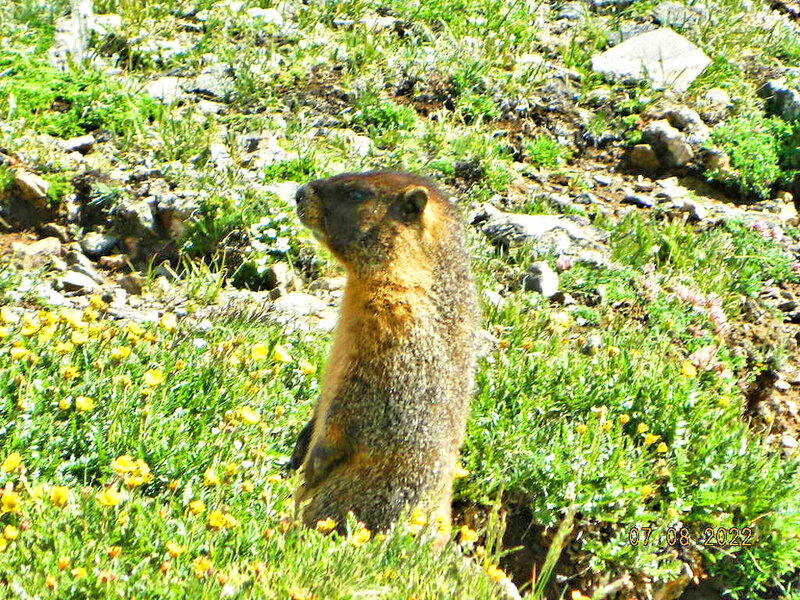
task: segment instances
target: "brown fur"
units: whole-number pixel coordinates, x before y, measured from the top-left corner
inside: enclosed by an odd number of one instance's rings
[[[293,462],[302,461],[303,480],[295,496],[306,525],[313,527],[317,521],[330,516],[341,525],[350,510],[372,530],[386,529],[406,510],[416,507],[442,516],[449,528],[453,472],[462,440],[473,381],[478,304],[458,211],[429,180],[400,172],[353,173],[314,181],[297,190],[298,216],[343,264],[348,274],[341,311],[314,416],[298,442]]]

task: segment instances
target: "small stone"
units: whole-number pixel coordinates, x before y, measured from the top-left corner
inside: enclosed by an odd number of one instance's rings
[[[575,197],[574,202],[577,204],[587,205],[596,204],[597,199],[592,193],[588,192],[583,192]]]
[[[660,165],[658,157],[652,147],[648,144],[636,144],[631,150],[629,157],[631,167],[646,174],[652,173],[660,169]]]
[[[263,8],[254,7],[247,10],[246,12],[249,17],[257,21],[262,25],[273,25],[280,27],[284,25],[284,20],[281,14],[274,8],[263,9]]]
[[[323,277],[314,281],[310,284],[309,289],[314,290],[332,291],[343,290],[346,284],[346,277]]]
[[[655,21],[660,25],[667,27],[682,29],[688,27],[695,26],[699,23],[702,16],[699,12],[674,1],[665,1],[656,6],[653,10],[652,14]]]
[[[62,277],[58,280],[61,290],[84,293],[93,293],[99,290],[98,284],[90,277],[84,274],[74,270],[70,270]]]
[[[39,229],[39,233],[46,237],[54,237],[63,243],[69,242],[70,237],[66,227],[54,222],[43,224]]]
[[[684,166],[694,158],[694,152],[682,133],[671,125],[668,120],[656,120],[648,124],[642,131],[642,141],[650,145],[660,159],[661,164],[668,168]]]
[[[115,255],[101,256],[99,259],[99,263],[102,267],[113,270],[122,270],[128,263],[126,255],[122,254],[113,254]]]
[[[544,297],[549,298],[558,292],[559,281],[558,276],[545,261],[537,261],[529,267],[522,279],[523,288],[527,291],[541,293]]]
[[[80,242],[80,246],[87,255],[92,256],[100,256],[108,253],[118,241],[116,237],[111,235],[98,232],[88,232]]]
[[[501,294],[494,290],[488,289],[484,289],[481,293],[483,300],[490,306],[496,309],[501,309],[505,303],[505,299]]]
[[[767,81],[758,91],[759,96],[766,100],[766,108],[769,113],[777,115],[788,121],[800,119],[800,84],[796,83],[800,75],[800,69],[793,69],[788,72],[789,76],[778,79]]]
[[[791,385],[785,380],[781,379],[777,379],[774,384],[775,389],[784,392],[788,391],[791,387]]]
[[[613,182],[612,178],[604,175],[595,175],[593,178],[596,183],[602,186],[610,186]]]
[[[266,288],[270,290],[278,288],[284,291],[289,290],[295,287],[297,279],[291,267],[287,262],[280,261],[270,265],[265,272],[264,277]]]
[[[74,249],[67,252],[65,256],[66,262],[70,266],[72,270],[83,274],[89,277],[98,284],[104,283],[104,279],[96,269],[91,261],[81,252]]]
[[[728,108],[731,104],[731,99],[729,94],[723,88],[711,88],[703,95],[703,101],[708,105],[717,108]]]
[[[14,173],[13,188],[21,198],[39,208],[45,208],[45,201],[49,188],[49,184],[46,180],[32,172],[22,169],[15,169]]]
[[[640,194],[637,194],[630,190],[626,190],[624,195],[623,202],[628,204],[632,204],[641,208],[652,208],[655,204],[655,200],[651,197]]]
[[[708,216],[708,211],[698,200],[687,198],[683,200],[682,212],[688,212],[691,219],[698,222],[705,220]]]
[[[596,354],[596,353],[603,348],[603,344],[602,337],[597,333],[593,333],[588,336],[584,345],[580,349],[583,354],[590,355]]]
[[[782,438],[782,447],[790,449],[794,449],[798,448],[798,442],[795,438],[788,434],[784,434]]]
[[[42,267],[50,263],[52,259],[59,256],[61,252],[61,243],[56,237],[50,237],[28,244],[17,242],[11,243],[11,248],[14,256],[20,259],[22,269],[33,269]]]
[[[96,142],[96,138],[90,134],[72,138],[65,140],[61,143],[62,149],[66,152],[77,152],[84,154],[88,152],[93,147]]]
[[[328,307],[327,302],[315,296],[299,292],[291,292],[274,301],[274,307],[277,312],[295,317],[318,315],[324,312]]]
[[[145,92],[152,98],[160,101],[165,104],[173,104],[179,101],[183,96],[182,84],[186,81],[186,78],[171,76],[164,76],[149,82],[145,87]]]
[[[71,302],[64,295],[52,288],[51,284],[48,282],[42,282],[33,289],[41,300],[43,300],[46,305],[53,306],[70,306]]]
[[[714,171],[723,174],[730,172],[730,159],[728,154],[721,150],[713,149],[707,149],[702,156],[703,163],[706,169],[710,171]]]

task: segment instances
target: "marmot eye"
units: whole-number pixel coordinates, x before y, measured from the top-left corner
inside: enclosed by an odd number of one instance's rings
[[[368,192],[358,189],[353,189],[349,191],[347,196],[349,201],[354,202],[362,202],[368,198]]]

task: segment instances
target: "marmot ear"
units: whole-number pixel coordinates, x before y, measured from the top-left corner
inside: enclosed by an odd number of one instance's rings
[[[422,186],[413,186],[404,191],[402,199],[402,206],[404,213],[408,216],[419,216],[424,210],[428,200],[428,190]]]

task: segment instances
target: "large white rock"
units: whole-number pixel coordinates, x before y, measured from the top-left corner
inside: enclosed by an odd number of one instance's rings
[[[661,28],[631,38],[600,54],[592,57],[592,69],[610,79],[626,82],[632,82],[643,79],[648,80],[655,89],[670,88],[680,93],[685,92],[689,86],[711,62],[702,50],[669,28]]]

